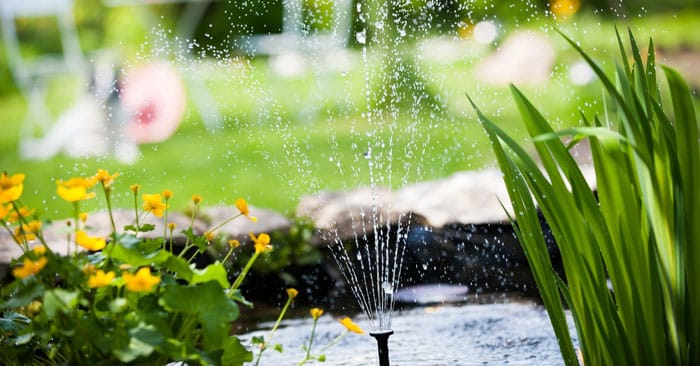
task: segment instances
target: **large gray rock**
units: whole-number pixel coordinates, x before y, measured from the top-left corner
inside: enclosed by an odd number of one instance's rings
[[[321,237],[344,240],[371,234],[374,229],[374,221],[382,226],[398,224],[399,220],[405,221],[410,217],[412,224],[440,228],[449,223],[474,224],[501,223],[509,220],[504,208],[512,212],[506,187],[499,169],[487,169],[478,171],[465,171],[456,173],[446,178],[407,186],[394,191],[383,188],[373,188],[364,187],[346,192],[323,192],[302,198],[297,208],[296,215],[310,217],[315,223]],[[591,186],[596,185],[592,167],[583,166],[582,170]]]

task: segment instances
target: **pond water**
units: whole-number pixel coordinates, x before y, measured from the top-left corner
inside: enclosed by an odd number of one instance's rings
[[[395,312],[392,322],[394,333],[389,339],[391,365],[564,365],[548,316],[542,306],[526,302],[512,303],[480,305],[450,305],[428,306]],[[311,318],[286,321],[274,335],[272,342],[284,345],[284,352],[267,351],[262,358],[261,365],[296,365],[304,356],[303,346],[308,340],[312,325]],[[327,352],[325,365],[374,365],[378,363],[376,341],[369,336],[351,333]],[[319,319],[312,354],[345,330],[332,315],[324,315]],[[249,342],[254,335],[267,337],[272,323],[264,323],[262,327],[268,326],[268,330],[261,330],[241,335],[244,342]],[[358,317],[355,321],[366,331],[370,330],[368,322]],[[569,317],[570,330],[574,333],[573,323]]]

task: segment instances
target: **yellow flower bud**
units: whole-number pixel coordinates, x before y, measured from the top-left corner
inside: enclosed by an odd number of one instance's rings
[[[325,311],[319,308],[312,308],[310,311],[311,316],[313,320],[316,320],[322,316],[324,312]]]

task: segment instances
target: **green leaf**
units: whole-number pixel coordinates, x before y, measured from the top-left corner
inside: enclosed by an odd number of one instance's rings
[[[138,228],[134,225],[125,225],[123,228],[124,231],[127,231],[138,232]]]
[[[120,297],[109,302],[109,310],[114,313],[119,313],[127,309],[128,303],[127,299]]]
[[[118,359],[122,362],[126,363],[130,363],[137,359],[141,357],[149,356],[154,351],[154,347],[144,342],[139,339],[132,337],[129,342],[125,347],[117,348],[113,349],[112,353]]]
[[[273,349],[278,352],[281,353],[283,353],[283,345],[279,343],[278,343],[274,345]]]
[[[253,309],[254,305],[254,304],[244,298],[240,290],[241,289],[235,289],[231,295],[230,293],[230,298],[237,302],[245,305]]]
[[[163,264],[163,267],[174,274],[176,278],[184,280],[188,282],[192,280],[194,273],[189,262],[183,258],[171,254]]]
[[[34,300],[39,298],[44,294],[45,288],[43,284],[39,282],[33,282],[26,284],[22,281],[17,281],[12,284],[13,287],[8,289],[7,293],[3,292],[3,297],[9,299],[0,305],[0,310],[16,308],[29,305]]]
[[[30,319],[24,315],[20,314],[16,312],[9,312],[5,314],[0,319],[0,331],[2,331],[3,336],[7,336],[19,333],[19,332],[32,322]]]
[[[230,330],[230,323],[238,317],[239,311],[235,302],[228,298],[224,288],[216,280],[191,286],[186,286],[173,283],[166,285],[163,293],[158,303],[169,311],[195,316],[201,325],[205,349],[209,350],[221,347]]]
[[[46,290],[43,300],[42,311],[46,314],[49,319],[53,319],[57,313],[69,314],[77,307],[80,294],[78,291],[69,291],[61,289]]]
[[[120,242],[121,245],[115,245],[111,250],[111,258],[121,263],[129,264],[135,267],[158,265],[167,261],[172,255],[170,252],[164,250],[160,250],[160,245],[154,245],[153,241],[143,241],[135,243],[131,242],[125,246]]]
[[[245,348],[240,342],[238,338],[234,336],[229,336],[225,341],[223,346],[224,350],[221,360],[221,365],[234,366],[240,366],[247,362],[253,362],[253,353]]]
[[[230,287],[228,279],[228,274],[223,264],[217,261],[216,263],[208,265],[207,267],[201,270],[195,269],[193,271],[193,275],[190,281],[193,284],[202,283],[211,281],[215,281],[219,283],[222,288],[226,288]]]
[[[154,230],[155,229],[155,225],[153,224],[149,224],[148,223],[141,225],[139,232],[149,232]]]
[[[155,326],[143,323],[135,328],[129,329],[129,335],[134,338],[141,342],[150,346],[155,347],[162,345],[165,341],[165,338]]]
[[[13,342],[14,346],[20,346],[28,343],[33,339],[35,334],[32,332],[25,334],[13,338]]]

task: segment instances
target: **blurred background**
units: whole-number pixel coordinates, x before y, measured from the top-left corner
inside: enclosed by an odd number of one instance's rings
[[[38,209],[42,217],[70,217],[71,206],[55,197],[56,180],[94,174],[99,167],[120,173],[115,194],[116,206],[130,206],[129,184],[140,183],[144,193],[174,190],[173,209],[185,209],[193,193],[203,195],[205,205],[232,204],[237,197],[244,197],[253,205],[291,214],[301,196],[325,190],[341,190],[371,184],[395,187],[495,165],[486,140],[464,95],[469,94],[484,111],[509,130],[520,125],[507,85],[514,82],[552,119],[562,126],[579,124],[581,114],[603,113],[602,88],[557,30],[573,38],[612,72],[617,52],[615,30],[633,30],[643,48],[653,36],[657,61],[679,68],[695,91],[700,87],[700,5],[697,0],[638,1],[570,0],[499,2],[475,0],[408,0],[404,1],[310,0],[267,1],[245,0],[2,0],[0,55],[0,169],[9,173],[26,173],[24,203]]]

